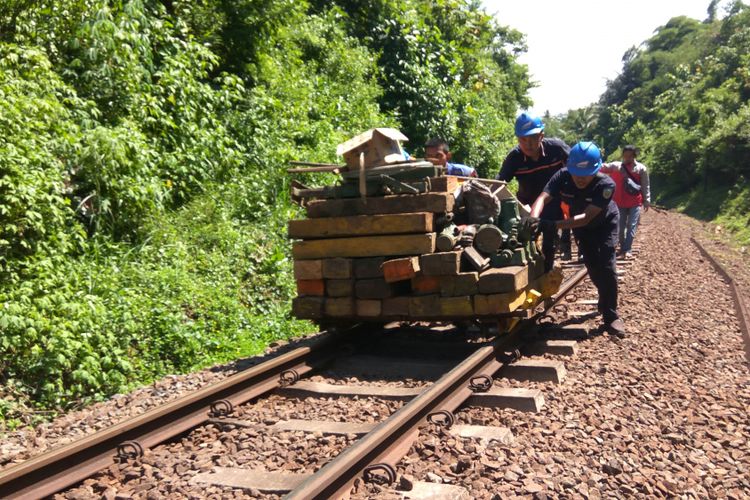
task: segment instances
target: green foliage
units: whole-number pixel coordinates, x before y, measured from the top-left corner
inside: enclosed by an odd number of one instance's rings
[[[294,287],[285,252],[283,225],[286,214],[277,214],[267,228],[247,228],[231,216],[232,206],[202,198],[146,228],[147,241],[135,247],[94,238],[89,244],[85,260],[68,259],[51,268],[36,267],[32,276],[0,294],[1,365],[6,378],[23,382],[24,390],[43,406],[54,407],[119,391],[167,373],[192,370],[208,362],[226,361],[257,352],[270,340],[309,330],[307,323],[292,321],[285,303]],[[58,270],[64,266],[70,270],[61,274]]]
[[[515,57],[524,48],[521,34],[500,26],[472,0],[367,1],[213,0],[154,2],[142,0],[10,0],[0,6],[0,268],[0,394],[12,396],[0,403],[0,418],[16,426],[19,408],[58,409],[97,399],[164,375],[259,352],[269,340],[309,331],[313,326],[290,318],[289,301],[295,291],[285,230],[286,220],[300,216],[288,200],[289,180],[285,170],[290,159],[333,161],[336,144],[370,127],[393,126],[403,129],[417,153],[427,136],[442,135],[452,142],[457,158],[492,176],[512,140],[512,119],[518,106],[527,104],[528,76]],[[301,181],[330,180],[321,173]]]
[[[68,41],[62,73],[75,87],[80,97],[94,101],[100,109],[108,111],[101,118],[114,124],[133,104],[133,99],[140,94],[148,83],[153,67],[152,39],[151,28],[159,28],[158,23],[149,19],[140,1],[134,0],[122,4],[118,7],[112,7],[108,1],[100,1],[92,5],[93,12],[80,23],[72,39]]]
[[[433,2],[416,1],[398,2],[387,0],[340,0],[334,3],[342,10],[348,31],[361,40],[378,56],[379,80],[384,92],[379,102],[382,109],[398,117],[402,129],[410,139],[409,150],[420,155],[424,141],[433,136],[441,136],[450,142],[456,159],[476,167],[483,176],[494,176],[513,141],[511,122],[519,105],[524,106],[530,104],[526,95],[529,85],[526,67],[517,63],[514,56],[525,49],[521,33],[502,27],[475,2],[444,0]],[[314,2],[319,9],[327,8],[330,2]]]
[[[645,43],[645,48],[626,53],[622,74],[610,83],[600,102],[602,106],[596,129],[608,151],[615,151],[636,126],[645,127],[645,133],[637,134],[645,151],[654,152],[654,173],[667,173],[687,168],[686,184],[694,183],[708,165],[735,177],[742,168],[733,153],[742,154],[746,144],[743,140],[742,109],[750,97],[748,82],[748,67],[750,47],[750,11],[741,2],[735,2],[726,17],[718,21],[712,15],[703,23],[683,17],[673,18]],[[683,142],[669,147],[666,142]],[[738,134],[728,131],[738,127]],[[662,153],[665,146],[672,152]],[[675,160],[667,159],[674,154]]]
[[[601,140],[596,134],[596,126],[600,111],[598,106],[593,104],[583,108],[571,110],[566,113],[555,116],[551,116],[548,111],[543,118],[545,125],[545,135],[549,137],[557,137],[563,139],[566,143],[571,144],[584,140],[593,140],[601,145]]]
[[[713,220],[719,225],[725,228],[729,233],[734,235],[737,242],[742,245],[750,245],[750,184],[746,178],[741,177],[733,187],[728,191],[726,199],[721,205],[719,215]]]
[[[709,4],[707,20],[701,22],[683,17],[673,18],[638,49],[630,49],[623,58],[623,70],[617,78],[609,83],[598,104],[552,119],[565,136],[569,130],[580,131],[574,124],[581,115],[593,109],[594,121],[584,128],[589,136],[603,145],[607,154],[615,153],[623,144],[634,143],[642,150],[640,159],[650,167],[655,195],[665,202],[672,202],[692,215],[719,220],[742,239],[747,233],[747,205],[742,203],[743,184],[750,175],[750,82],[750,8],[737,0],[728,6],[725,17],[720,19],[716,14],[717,1]]]
[[[83,114],[86,107],[52,70],[49,61],[40,50],[0,42],[0,127],[4,131],[0,138],[0,276],[3,281],[11,279],[13,271],[30,264],[37,256],[71,251],[80,240],[80,234],[71,223],[69,215],[69,201],[64,196],[66,176],[63,158],[73,150],[73,139],[80,131],[75,119],[77,113]]]
[[[76,210],[85,221],[92,233],[105,229],[120,239],[140,227],[141,220],[161,209],[166,188],[159,177],[157,152],[153,149],[146,138],[132,122],[125,122],[113,128],[99,126],[82,134],[77,158],[77,167],[72,170],[73,199],[76,205]]]

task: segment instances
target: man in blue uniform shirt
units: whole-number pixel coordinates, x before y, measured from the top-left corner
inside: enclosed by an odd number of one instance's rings
[[[447,141],[439,138],[434,138],[429,140],[425,144],[425,159],[436,165],[443,166],[446,170],[446,175],[462,176],[467,177],[477,177],[477,173],[475,169],[462,164],[449,162],[452,156]]]
[[[599,295],[598,308],[603,317],[604,327],[611,334],[621,338],[625,337],[624,325],[617,312],[616,248],[618,243],[619,212],[613,198],[615,183],[606,175],[599,172],[602,165],[600,151],[593,142],[580,142],[571,149],[565,169],[559,171],[549,180],[542,193],[533,203],[531,214],[524,224],[540,230],[573,229],[583,253],[583,259],[591,280],[596,287]],[[553,201],[568,205],[570,218],[559,220],[542,218],[545,206]]]
[[[554,174],[565,166],[570,149],[561,139],[544,137],[544,125],[539,117],[534,117],[524,112],[516,118],[515,133],[519,144],[509,152],[496,179],[508,182],[517,177],[519,188],[516,196],[521,203],[530,206],[542,192],[546,184]],[[557,234],[556,230],[550,229],[543,232],[542,252],[545,258],[545,270],[551,270],[554,260],[554,244]],[[549,219],[563,218],[559,205],[550,203],[546,206],[542,217]],[[570,231],[564,231],[561,243],[565,261],[570,259]]]

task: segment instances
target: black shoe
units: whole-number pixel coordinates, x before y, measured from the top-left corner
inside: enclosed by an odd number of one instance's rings
[[[619,317],[611,322],[606,324],[605,328],[608,333],[618,338],[623,339],[626,337],[626,333],[624,323]]]
[[[564,250],[563,250],[561,254],[561,260],[564,261],[570,261],[572,258],[571,251],[568,249]]]

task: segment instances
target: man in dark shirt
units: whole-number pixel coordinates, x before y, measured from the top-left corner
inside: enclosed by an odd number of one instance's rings
[[[523,223],[543,229],[573,229],[583,253],[583,259],[591,279],[599,294],[598,308],[603,317],[605,329],[611,334],[621,338],[625,337],[624,325],[617,312],[616,248],[618,241],[619,212],[613,198],[615,183],[607,176],[599,172],[602,164],[600,151],[593,142],[580,142],[571,149],[565,168],[553,175],[540,196],[533,202],[530,218]],[[561,220],[553,219],[539,219],[546,204],[553,201],[567,205],[570,218]]]
[[[546,184],[554,174],[565,166],[570,149],[561,139],[544,137],[544,125],[540,119],[523,112],[516,120],[515,131],[519,145],[512,149],[504,161],[500,171],[496,178],[508,182],[517,177],[519,186],[517,197],[522,204],[530,205],[541,194]],[[552,229],[543,232],[542,251],[545,258],[545,271],[551,270],[554,260],[554,242],[558,232]],[[546,206],[542,216],[546,219],[558,219],[562,218],[559,204],[551,203]],[[561,243],[563,253],[569,260],[570,250],[570,231],[564,231]]]

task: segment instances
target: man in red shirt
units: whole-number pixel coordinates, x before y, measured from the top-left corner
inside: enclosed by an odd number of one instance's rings
[[[650,205],[650,184],[648,172],[646,166],[636,160],[638,151],[634,145],[626,145],[623,149],[621,162],[608,163],[603,165],[601,171],[610,175],[614,181],[616,186],[614,200],[618,207],[620,215],[619,220],[619,236],[620,254],[628,258],[632,258],[631,248],[636,232],[640,217],[641,206],[644,212],[648,210]]]

